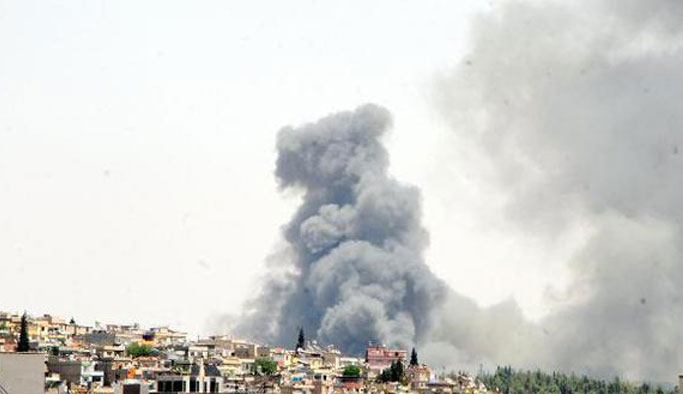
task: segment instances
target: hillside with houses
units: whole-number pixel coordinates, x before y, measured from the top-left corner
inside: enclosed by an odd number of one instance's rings
[[[26,390],[26,383],[16,383],[39,380],[45,392],[58,393],[236,393],[326,394],[339,393],[443,393],[482,394],[489,391],[478,379],[467,375],[438,376],[433,369],[419,361],[417,350],[395,349],[379,344],[367,344],[365,355],[345,355],[333,345],[323,345],[305,339],[303,328],[290,348],[256,343],[228,336],[213,336],[190,340],[186,334],[167,327],[142,327],[138,325],[98,324],[93,327],[81,325],[74,321],[50,315],[34,316],[0,313],[0,385],[10,394],[38,394]]]

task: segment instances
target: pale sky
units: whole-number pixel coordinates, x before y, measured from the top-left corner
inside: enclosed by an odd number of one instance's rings
[[[542,316],[549,306],[542,301],[548,289],[563,287],[562,258],[571,252],[572,242],[552,244],[517,233],[500,215],[501,200],[477,180],[434,106],[432,97],[437,74],[450,70],[467,54],[469,23],[476,14],[490,11],[491,3],[473,0],[367,1],[0,1],[0,262],[0,310],[58,314],[90,325],[95,321],[170,325],[195,333],[206,333],[207,320],[214,314],[239,312],[242,302],[257,291],[266,258],[278,246],[280,226],[287,221],[298,201],[296,194],[279,193],[273,176],[276,132],[284,125],[295,125],[372,101],[392,111],[396,124],[387,141],[391,156],[391,172],[402,181],[420,186],[424,200],[424,221],[432,240],[426,256],[428,265],[456,290],[485,306],[514,296],[530,319]]]

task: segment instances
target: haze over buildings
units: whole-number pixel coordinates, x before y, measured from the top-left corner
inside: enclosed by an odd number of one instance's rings
[[[426,361],[453,367],[501,363],[669,381],[683,365],[681,292],[683,169],[682,53],[683,3],[673,0],[581,0],[571,3],[554,1],[420,2],[258,4],[211,2],[193,6],[170,2],[4,3],[0,37],[0,178],[0,258],[3,264],[0,309],[51,310],[91,318],[149,320],[145,323],[174,323],[193,332],[220,326],[281,344],[303,325],[324,344],[334,342],[350,353],[361,351],[369,339],[404,347],[420,344]],[[181,291],[168,303],[168,292]]]

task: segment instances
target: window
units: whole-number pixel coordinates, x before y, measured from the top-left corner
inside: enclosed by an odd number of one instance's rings
[[[140,385],[138,384],[128,384],[123,386],[123,394],[140,394]]]
[[[164,392],[171,391],[172,387],[171,386],[171,382],[165,381],[158,381],[157,386],[157,391],[162,392]]]

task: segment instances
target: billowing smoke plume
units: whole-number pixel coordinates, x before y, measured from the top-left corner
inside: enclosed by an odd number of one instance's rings
[[[347,352],[360,353],[367,339],[405,347],[416,343],[432,365],[510,364],[521,367],[557,369],[607,376],[617,374],[638,379],[672,381],[683,366],[683,167],[683,2],[672,0],[587,0],[579,1],[510,2],[474,23],[472,53],[440,85],[440,104],[460,143],[473,154],[471,173],[481,168],[479,180],[496,187],[508,202],[503,215],[529,234],[556,242],[580,223],[588,241],[566,262],[573,274],[569,288],[554,299],[557,308],[539,323],[528,323],[513,300],[484,310],[450,290],[430,272],[420,257],[428,239],[420,223],[419,192],[387,176],[388,157],[379,140],[391,121],[385,109],[370,105],[330,116],[312,124],[279,132],[277,175],[283,188],[296,188],[303,193],[303,203],[284,230],[287,247],[274,257],[262,294],[251,302],[236,331],[270,342],[292,345],[299,325],[323,343],[335,343]]]
[[[427,333],[432,309],[446,295],[446,288],[429,270],[422,260],[422,252],[428,241],[427,233],[420,223],[420,196],[417,189],[400,184],[387,175],[388,155],[379,139],[390,125],[390,115],[385,109],[372,105],[365,105],[352,112],[342,112],[298,128],[285,128],[280,131],[277,144],[278,154],[276,174],[282,188],[295,188],[303,192],[303,203],[284,230],[287,249],[275,257],[272,266],[280,269],[269,277],[261,295],[253,301],[236,331],[252,336],[258,334],[268,342],[292,345],[300,326],[323,343],[333,343],[350,352],[360,354],[368,340],[407,347]]]
[[[539,324],[540,336],[529,335],[530,344],[518,344],[518,363],[604,375],[622,374],[628,377],[672,381],[683,368],[683,97],[683,2],[675,0],[587,0],[583,1],[510,2],[474,23],[472,51],[454,73],[440,82],[441,107],[461,143],[481,159],[471,166],[483,169],[479,176],[497,187],[507,201],[505,216],[534,237],[560,238],[580,222],[588,240],[567,263],[573,273],[572,282],[553,313]],[[485,356],[497,361],[507,356],[493,351]],[[458,321],[440,329],[448,331],[462,326]],[[458,340],[438,331],[445,342]]]
[[[299,326],[323,344],[334,344],[350,354],[361,354],[368,340],[406,348],[418,344],[424,347],[424,355],[439,365],[463,366],[491,360],[494,355],[511,362],[518,361],[518,346],[530,347],[534,328],[525,323],[517,306],[510,301],[483,312],[471,301],[454,293],[432,274],[421,258],[428,241],[427,233],[420,223],[421,211],[419,191],[413,187],[400,184],[387,174],[388,155],[380,139],[390,125],[390,115],[384,108],[366,104],[352,112],[342,112],[299,128],[284,128],[279,133],[276,175],[282,188],[294,188],[303,193],[303,202],[283,231],[287,246],[273,256],[261,294],[251,301],[233,331],[269,343],[293,345]]]

